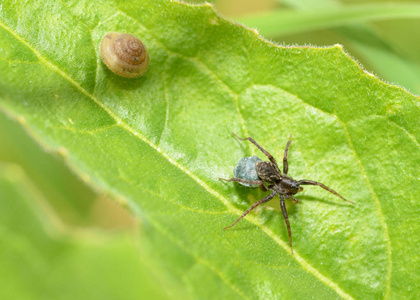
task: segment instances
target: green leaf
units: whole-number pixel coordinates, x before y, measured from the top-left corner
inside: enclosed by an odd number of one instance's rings
[[[230,22],[217,15],[210,5],[192,6],[172,1],[103,2],[100,7],[81,1],[17,4],[3,3],[0,12],[1,55],[0,62],[0,108],[20,120],[46,148],[60,151],[73,169],[97,189],[110,193],[143,221],[138,241],[143,245],[141,253],[148,261],[167,281],[183,287],[197,299],[260,299],[345,298],[403,298],[416,294],[420,275],[418,250],[419,170],[420,100],[401,88],[386,84],[362,69],[337,46],[328,48],[300,47],[280,47],[264,40],[254,32]],[[217,180],[230,177],[237,161],[245,155],[261,155],[250,143],[234,140],[231,131],[243,136],[251,136],[279,160],[290,134],[294,136],[289,153],[289,176],[323,182],[357,204],[351,206],[321,188],[309,187],[298,197],[300,204],[288,204],[295,254],[291,255],[284,221],[277,207],[267,205],[250,214],[233,228],[222,231],[265,193]],[[146,76],[136,79],[125,79],[112,74],[102,63],[99,56],[99,41],[109,31],[129,32],[142,38],[150,52],[151,64]]]
[[[129,235],[107,235],[103,233],[88,231],[71,231],[63,225],[51,211],[44,197],[18,166],[7,164],[0,164],[0,276],[1,284],[0,299],[167,299],[166,295],[161,291],[157,282],[143,261],[139,260],[137,247],[133,244]]]

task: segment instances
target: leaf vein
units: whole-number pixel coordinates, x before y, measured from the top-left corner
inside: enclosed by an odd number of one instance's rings
[[[173,201],[170,197],[168,198],[160,194],[153,191],[154,190],[147,189],[136,183],[132,181],[128,178],[123,175],[120,175],[119,178],[123,180],[129,184],[143,191],[161,199],[165,201],[173,204],[178,207],[182,210],[185,210],[203,214],[208,214],[213,215],[224,214],[228,212],[226,211],[211,211],[196,209],[191,207],[185,206],[177,202]]]
[[[193,252],[190,251],[188,247],[184,245],[178,240],[158,225],[157,226],[157,222],[152,221],[149,217],[148,219],[153,226],[162,234],[167,238],[177,245],[184,251],[194,258],[197,262],[205,266],[211,270],[219,276],[223,282],[244,299],[250,299],[245,295],[231,282],[229,280],[223,273],[223,272],[218,269],[209,262],[206,260],[202,258]]]
[[[420,148],[420,144],[419,142],[413,133],[409,132],[406,128],[400,125],[394,121],[389,118],[388,116],[378,115],[372,115],[368,116],[365,116],[356,120],[354,120],[348,123],[349,124],[358,122],[366,120],[372,120],[376,118],[384,119],[390,123],[392,123],[392,125],[401,130]]]
[[[337,117],[338,123],[339,121],[344,130],[350,147],[358,164],[364,179],[371,193],[374,200],[374,204],[375,204],[382,227],[384,230],[385,240],[388,258],[388,266],[386,287],[384,300],[388,298],[390,294],[390,290],[392,269],[392,254],[391,241],[388,228],[381,206],[379,199],[368,177],[366,170],[365,170],[361,161],[358,156],[355,148],[354,147],[348,131],[347,125]]]
[[[0,57],[0,60],[7,62],[11,64],[15,64],[13,63],[20,64],[40,64],[40,62],[38,61],[29,61],[13,60],[2,57]]]

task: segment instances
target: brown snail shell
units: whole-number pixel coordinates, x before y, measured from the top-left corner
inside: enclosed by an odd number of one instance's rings
[[[112,32],[107,34],[106,34],[102,40],[100,48],[102,60],[112,72],[120,76],[130,78],[138,77],[142,75],[147,71],[149,64],[149,56],[144,44],[136,37],[130,34]]]

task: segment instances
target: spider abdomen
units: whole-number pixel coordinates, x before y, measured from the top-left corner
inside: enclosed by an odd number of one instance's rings
[[[271,183],[275,183],[281,180],[282,176],[281,173],[278,168],[274,163],[266,161],[261,161],[263,162],[257,162],[256,165],[257,175],[258,173],[259,178],[265,182]]]

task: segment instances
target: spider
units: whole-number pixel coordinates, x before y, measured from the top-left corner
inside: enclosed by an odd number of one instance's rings
[[[236,182],[250,186],[259,186],[264,191],[272,191],[272,193],[255,203],[247,210],[231,225],[224,228],[225,229],[231,228],[243,218],[251,211],[259,205],[269,201],[277,195],[280,197],[280,204],[284,219],[287,227],[291,252],[293,256],[292,239],[290,225],[284,199],[291,199],[295,205],[298,203],[298,199],[293,196],[304,189],[300,185],[316,185],[334,194],[347,202],[354,204],[354,202],[348,200],[332,189],[319,182],[308,180],[295,180],[288,175],[288,165],[287,156],[289,147],[291,142],[291,137],[288,141],[284,152],[283,161],[283,174],[282,174],[274,157],[259,145],[252,137],[242,138],[233,133],[235,137],[241,140],[247,140],[254,144],[261,152],[267,156],[270,161],[257,161],[254,166],[257,176],[254,180],[239,178],[233,177],[235,178],[227,179],[219,178],[220,180]]]

